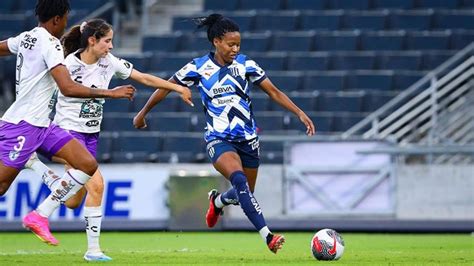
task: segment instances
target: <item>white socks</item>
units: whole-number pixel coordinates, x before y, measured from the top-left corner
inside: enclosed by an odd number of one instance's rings
[[[91,177],[85,173],[79,170],[75,169],[69,169],[58,182],[52,182],[51,193],[38,207],[37,212],[44,217],[48,217],[60,206],[61,202],[63,202],[67,200],[77,193]]]
[[[86,224],[86,231],[88,243],[88,252],[100,252],[99,238],[101,230],[102,212],[102,206],[94,207],[89,207],[85,206],[84,209],[84,216]]]
[[[264,226],[263,228],[259,230],[259,234],[260,234],[262,238],[265,242],[266,244],[268,234],[271,234],[271,232],[267,226]]]
[[[27,168],[29,168],[42,177],[43,183],[44,183],[48,186],[49,190],[55,182],[61,178],[53,172],[48,166],[38,159],[34,160],[32,164]]]
[[[220,194],[215,198],[214,203],[217,208],[222,208],[226,206],[222,201],[221,196],[223,194]]]

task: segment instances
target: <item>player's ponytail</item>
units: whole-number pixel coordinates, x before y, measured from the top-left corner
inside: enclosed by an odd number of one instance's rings
[[[81,38],[80,26],[79,25],[75,25],[61,38],[61,42],[63,46],[65,57],[71,53],[72,53],[79,49],[81,44],[80,42]]]
[[[203,28],[207,28],[207,35],[208,39],[212,44],[214,38],[218,38],[222,37],[225,33],[230,32],[239,32],[240,30],[238,24],[226,17],[220,14],[215,13],[210,15],[206,17],[202,17],[194,18],[193,20],[196,24],[198,29]]]
[[[75,25],[61,38],[61,42],[64,48],[65,56],[78,50],[87,48],[88,44],[88,40],[90,37],[94,37],[98,40],[103,37],[107,35],[112,28],[112,26],[105,21],[101,19],[92,19],[91,21],[84,22],[80,25]]]

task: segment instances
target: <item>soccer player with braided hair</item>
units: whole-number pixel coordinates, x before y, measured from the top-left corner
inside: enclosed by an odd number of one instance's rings
[[[259,164],[259,141],[256,131],[257,126],[253,115],[248,83],[249,81],[258,86],[273,100],[297,116],[306,127],[306,134],[310,136],[315,133],[315,128],[310,118],[273,84],[256,62],[240,52],[241,37],[239,31],[239,27],[234,21],[219,14],[212,14],[207,17],[195,19],[199,28],[206,28],[208,39],[215,48],[215,52],[211,52],[199,58],[194,59],[175,74],[170,81],[189,87],[198,86],[207,119],[207,130],[204,137],[207,142],[207,153],[215,168],[232,184],[232,188],[221,194],[214,190],[209,191],[209,208],[206,215],[206,222],[209,227],[214,227],[225,206],[232,204],[239,204],[245,214],[260,234],[270,250],[275,253],[281,248],[285,240],[282,235],[273,234],[266,224],[262,210],[253,194],[255,186]],[[148,112],[169,93],[165,91],[157,91],[150,98],[143,108],[134,118],[134,124],[136,128],[146,127],[145,118]]]

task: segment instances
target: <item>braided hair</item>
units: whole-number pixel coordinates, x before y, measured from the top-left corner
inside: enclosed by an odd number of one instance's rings
[[[239,25],[232,20],[220,14],[215,14],[210,15],[206,17],[202,17],[194,18],[193,20],[197,25],[198,30],[202,28],[207,28],[207,37],[210,42],[213,43],[214,38],[220,38],[229,32],[240,32]]]

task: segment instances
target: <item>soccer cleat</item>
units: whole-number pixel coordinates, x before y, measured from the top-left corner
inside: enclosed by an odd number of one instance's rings
[[[103,253],[104,252],[91,252],[87,251],[84,256],[84,259],[87,261],[110,261],[113,259],[111,258]]]
[[[275,234],[274,236],[273,234],[272,240],[268,243],[268,247],[270,250],[271,251],[276,254],[279,249],[281,249],[285,241],[285,239],[283,235],[279,235]]]
[[[51,233],[49,227],[49,222],[47,218],[40,215],[34,210],[26,215],[23,219],[23,227],[31,231],[42,241],[49,245],[58,246],[59,242]]]
[[[218,221],[219,217],[223,214],[223,209],[221,208],[217,208],[215,205],[214,201],[217,197],[219,194],[217,190],[216,189],[212,189],[208,194],[209,202],[209,207],[206,214],[206,223],[209,228],[211,228],[215,226]]]
[[[39,159],[36,152],[34,152],[30,157],[27,162],[26,162],[24,167],[28,169],[31,169],[32,165],[36,162],[40,160]]]

